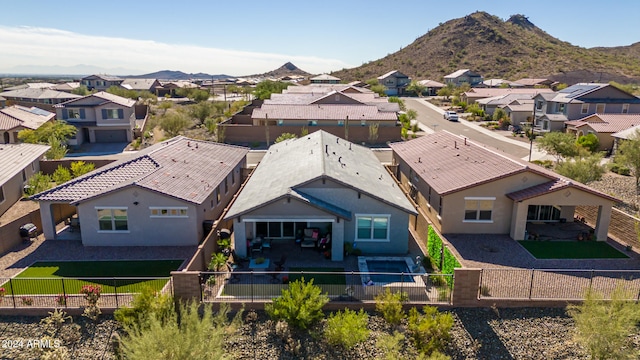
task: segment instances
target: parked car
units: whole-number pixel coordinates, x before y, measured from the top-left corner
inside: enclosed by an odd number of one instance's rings
[[[446,119],[450,121],[458,121],[458,114],[454,111],[446,111],[444,114],[444,119]]]

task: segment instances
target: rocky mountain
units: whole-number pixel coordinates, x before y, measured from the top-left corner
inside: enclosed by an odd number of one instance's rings
[[[550,35],[530,22],[525,15],[514,15],[506,21],[484,12],[477,12],[467,16],[449,21],[438,26],[399,51],[378,60],[372,61],[355,68],[338,71],[331,74],[347,81],[365,80],[379,76],[391,70],[398,70],[415,79],[429,79],[442,81],[444,76],[459,69],[470,69],[483,75],[485,79],[498,78],[513,80],[526,77],[535,78],[547,78],[567,83],[600,81],[605,82],[613,80],[622,83],[640,83],[640,42],[627,47],[605,48],[582,48],[560,40]]]
[[[139,78],[157,79],[164,80],[191,80],[195,79],[208,80],[214,79],[215,80],[222,79],[231,78],[232,76],[222,74],[218,75],[212,75],[204,73],[185,73],[181,71],[164,70],[160,71],[147,74],[131,76],[126,77]]]
[[[258,74],[245,76],[242,77],[259,78],[280,78],[284,76],[291,75],[307,76],[312,75],[294,65],[292,62],[288,62],[276,69],[262,74]]]

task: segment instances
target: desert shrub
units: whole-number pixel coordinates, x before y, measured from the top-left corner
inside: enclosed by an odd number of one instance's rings
[[[52,312],[48,312],[49,316],[45,317],[46,318],[41,319],[40,323],[43,324],[46,329],[46,331],[50,336],[54,336],[62,327],[66,321],[72,321],[72,317],[67,315],[63,310],[56,309]]]
[[[538,165],[542,166],[547,169],[549,169],[553,168],[553,161],[551,160],[532,160],[531,162]]]
[[[576,144],[588,150],[592,153],[597,151],[599,147],[599,140],[598,138],[595,134],[591,133],[586,134],[588,135],[583,135],[579,137],[576,141]]]
[[[619,174],[619,175],[630,176],[631,172],[629,168],[623,165],[613,162],[615,163],[610,163],[609,168],[610,171]]]
[[[382,360],[394,360],[402,358],[401,353],[402,346],[405,338],[403,334],[398,332],[394,332],[393,335],[389,334],[384,334],[379,337],[376,343],[376,347],[381,350],[383,356],[379,358]]]
[[[70,164],[71,172],[74,178],[78,177],[94,170],[95,168],[95,164],[91,163],[86,163],[83,161],[75,161]]]
[[[135,325],[141,327],[146,323],[149,317],[153,317],[157,319],[162,323],[168,320],[174,310],[174,305],[172,297],[168,295],[159,293],[146,285],[140,292],[134,296],[131,307],[122,307],[114,311],[114,317],[123,327]]]
[[[574,319],[577,331],[575,335],[576,340],[588,350],[592,359],[611,359],[638,358],[637,350],[631,342],[629,334],[633,334],[640,319],[640,305],[632,301],[626,300],[636,298],[631,294],[627,293],[619,286],[611,295],[611,301],[603,301],[603,295],[590,289],[587,290],[584,302],[580,305],[572,305],[568,307],[568,313]]]
[[[50,175],[46,175],[39,171],[31,176],[28,180],[25,189],[25,194],[29,196],[36,194],[49,189],[52,187],[52,179]]]
[[[329,301],[328,295],[322,293],[322,289],[313,284],[313,278],[307,283],[304,278],[294,281],[290,283],[288,288],[282,290],[281,296],[274,299],[272,303],[265,305],[265,311],[273,319],[286,321],[290,325],[302,329],[306,329],[324,317],[322,310],[323,306]]]
[[[122,357],[130,360],[163,359],[192,359],[196,356],[202,359],[229,359],[228,351],[224,347],[224,343],[230,335],[227,330],[227,324],[221,324],[217,319],[226,317],[226,313],[222,310],[215,316],[210,306],[205,306],[200,317],[199,312],[199,303],[194,302],[188,305],[180,305],[180,318],[173,310],[164,322],[155,317],[151,317],[145,326],[134,325],[125,327],[126,335],[121,338],[120,349]]]
[[[390,289],[386,287],[385,291],[375,296],[376,311],[380,313],[387,322],[393,325],[398,325],[405,317],[405,313],[402,307],[406,297],[406,293],[398,292],[392,293]]]
[[[351,348],[360,342],[364,342],[369,337],[368,320],[368,314],[362,309],[358,312],[346,308],[343,312],[339,311],[330,315],[327,322],[324,334],[329,344],[334,345],[339,345],[347,349]]]
[[[72,178],[70,170],[60,165],[59,164],[57,168],[52,175],[52,178],[54,182],[58,185],[59,185],[68,181],[72,179]]]
[[[275,139],[275,143],[278,143],[287,140],[292,139],[296,139],[297,137],[297,135],[296,134],[288,133],[283,133]]]
[[[433,228],[430,225],[428,231],[427,248],[429,257],[432,259],[432,265],[439,268],[442,263],[442,269],[440,269],[441,273],[446,274],[454,274],[454,269],[462,266],[448,248],[444,247],[442,241]],[[444,280],[451,286],[453,285],[453,279],[447,276]]]
[[[453,324],[453,316],[449,313],[440,313],[437,308],[430,306],[424,306],[422,315],[416,308],[412,308],[409,312],[408,321],[408,331],[414,344],[419,351],[424,354],[430,354],[444,350],[445,347],[450,338],[450,331]]]

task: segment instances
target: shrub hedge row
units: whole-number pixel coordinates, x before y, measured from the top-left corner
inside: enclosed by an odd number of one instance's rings
[[[441,249],[444,247],[441,239],[431,225],[428,229],[427,245],[428,253],[433,265],[439,267],[442,263],[442,269],[440,269],[441,273],[446,274],[454,274],[454,268],[458,268],[462,267],[461,265],[452,253],[445,247],[442,252],[444,259],[441,258]],[[446,278],[447,283],[451,286],[453,285],[453,280],[450,276]]]

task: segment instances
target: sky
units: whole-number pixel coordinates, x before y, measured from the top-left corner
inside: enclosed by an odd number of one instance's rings
[[[440,1],[424,0],[385,1],[373,0],[314,0],[173,1],[111,0],[107,1],[33,0],[4,2],[0,8],[0,73],[86,74],[98,71],[118,75],[135,75],[164,70],[178,70],[189,73],[200,72],[241,76],[267,72],[289,62],[310,73],[319,74],[357,66],[398,51],[440,24],[480,10],[507,20],[513,14],[523,14],[534,24],[554,37],[581,47],[628,45],[640,41],[640,27],[637,22],[637,15],[640,11],[640,1],[630,0],[537,1],[475,0]]]

